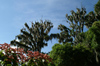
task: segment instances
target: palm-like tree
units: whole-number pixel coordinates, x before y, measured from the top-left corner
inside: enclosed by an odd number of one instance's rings
[[[77,12],[72,11],[74,10],[71,11],[71,15],[66,14],[66,16],[68,20],[67,22],[70,24],[70,28],[72,29],[73,37],[75,38],[78,34],[79,33],[83,32],[84,25],[85,21],[86,9],[84,8],[80,8],[82,9],[77,8]]]
[[[65,26],[61,24],[58,26],[59,31],[60,30],[61,31],[59,35],[58,34],[59,37],[58,38],[60,43],[62,43],[71,42],[72,44],[73,39],[71,35],[71,30]]]
[[[43,20],[40,20],[40,22],[35,22],[35,25],[32,21],[32,24],[30,28],[26,22],[25,25],[26,28],[21,29],[21,34],[17,35],[15,39],[16,40],[11,41],[11,44],[22,48],[26,48],[24,49],[27,50],[37,51],[41,52],[41,48],[44,48],[42,47],[47,46],[46,40],[47,41],[51,39],[50,36],[49,34],[48,36],[48,34],[53,26],[53,24],[49,21],[45,20],[43,23]],[[17,41],[18,38],[19,41]]]
[[[60,33],[52,34],[50,36],[51,40],[53,38],[57,38],[59,43],[64,43],[68,42],[72,43],[73,39],[71,34],[71,30],[65,26],[61,24],[58,26],[58,30],[62,31]]]
[[[97,4],[95,4],[94,11],[95,12],[92,11],[87,14],[85,18],[86,18],[86,20],[85,24],[87,28],[93,27],[92,26],[92,25],[95,21],[99,21],[100,19],[100,0],[98,0]]]

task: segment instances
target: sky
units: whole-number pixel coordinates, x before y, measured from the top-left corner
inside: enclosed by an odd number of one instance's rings
[[[61,32],[57,29],[58,25],[62,24],[67,26],[68,28],[69,26],[68,22],[67,24],[66,21],[67,20],[65,16],[67,14],[71,15],[70,11],[72,10],[76,11],[76,7],[77,8],[85,7],[88,14],[90,11],[94,11],[94,5],[99,1],[97,0],[0,0],[0,44],[6,43],[10,44],[10,41],[15,39],[15,36],[19,34],[20,34],[20,28],[21,30],[24,26],[25,28],[24,24],[25,22],[29,24],[30,26],[31,24],[31,22],[40,21],[40,19],[45,20],[50,20],[53,24],[55,26],[51,29],[50,33],[58,33]],[[48,41],[48,46],[43,48],[42,51],[43,52],[48,52],[52,50],[52,46],[56,43],[58,43],[57,39],[53,39],[52,41]],[[88,29],[84,28],[86,32],[86,30]]]

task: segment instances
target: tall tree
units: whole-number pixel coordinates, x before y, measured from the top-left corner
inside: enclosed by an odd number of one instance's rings
[[[93,56],[95,58],[95,60],[97,62],[97,64],[99,64],[100,65],[100,41],[99,40],[100,40],[100,21],[96,21],[92,24],[92,27],[89,28],[89,30],[87,32],[81,33],[79,34],[80,36],[77,37],[79,37],[82,36],[83,37],[83,40],[80,40],[80,38],[78,38],[79,40],[77,41],[77,45],[79,42],[81,45],[84,45],[91,49],[91,51],[93,51]],[[80,40],[80,41],[79,40]]]
[[[64,43],[69,42],[73,43],[73,39],[77,39],[75,38],[77,37],[79,33],[83,32],[84,27],[85,23],[86,9],[84,8],[80,8],[82,9],[77,8],[77,12],[72,11],[74,10],[71,11],[71,15],[66,14],[66,18],[69,20],[67,21],[70,25],[70,28],[67,27],[63,25],[59,25],[58,28],[59,30],[60,28],[61,32],[59,35],[59,39],[58,37],[59,41],[59,42],[63,42]]]
[[[96,24],[93,22],[100,21],[100,0],[98,0],[97,4],[95,4],[94,11],[89,12],[85,17],[85,25],[87,28],[91,28],[93,24]],[[82,40],[83,42],[84,38],[84,33],[80,33],[82,34],[78,35],[76,40],[74,41],[77,43],[81,43]],[[98,25],[99,25],[99,24],[98,23]],[[95,25],[95,27],[96,27],[96,26]],[[83,37],[82,38],[82,36],[83,36]],[[81,41],[80,40],[81,38]]]
[[[77,8],[77,12],[72,11],[74,10],[71,11],[71,15],[67,16],[69,15],[67,13],[66,16],[68,20],[67,22],[70,24],[70,28],[72,29],[73,37],[75,38],[78,34],[79,33],[83,32],[85,20],[86,10],[85,8],[80,8],[82,9]]]
[[[95,13],[92,11],[88,13],[85,17],[86,19],[85,26],[88,28],[92,27],[92,24],[96,21],[97,21]]]
[[[96,3],[94,9],[96,16],[96,17],[99,21],[100,19],[100,0],[98,0],[97,5]]]
[[[86,16],[86,20],[85,24],[87,28],[93,27],[92,26],[92,25],[95,21],[99,21],[100,19],[100,0],[98,0],[97,4],[95,4],[94,11],[89,12]]]
[[[60,43],[62,43],[71,42],[72,44],[73,39],[70,32],[71,32],[71,30],[65,26],[61,24],[58,26],[59,31],[60,30],[61,31],[59,35],[59,39],[58,37]]]
[[[85,19],[86,13],[86,9],[84,8],[80,8],[82,9],[77,8],[77,12],[72,11],[74,10],[71,11],[71,15],[66,14],[66,18],[69,20],[67,21],[70,25],[70,28],[67,27],[61,24],[58,26],[58,28],[61,32],[59,34],[55,34],[53,35],[54,38],[54,35],[57,37],[55,38],[58,38],[60,43],[64,43],[68,42],[73,43],[73,39],[76,39],[79,33],[83,32],[84,27],[85,23],[85,21],[86,17]]]
[[[100,63],[100,21],[95,21],[97,22],[94,22],[92,26],[85,34],[85,38],[83,42],[92,49],[94,50],[96,60],[99,65]]]
[[[53,25],[50,21],[46,20],[43,22],[43,20],[40,20],[40,22],[35,22],[35,25],[32,21],[32,24],[30,28],[26,22],[25,25],[26,28],[22,28],[21,30],[21,34],[17,35],[15,39],[16,40],[11,41],[11,44],[16,46],[25,48],[25,50],[28,50],[37,51],[41,52],[41,48],[44,48],[42,47],[47,46],[47,43],[46,42],[51,39],[50,36],[49,34],[48,36],[48,34],[53,26]]]
[[[71,30],[67,27],[61,24],[58,26],[58,30],[62,31],[59,33],[49,35],[52,37],[50,38],[57,38],[59,43],[64,43],[68,42],[72,43],[73,39],[71,34]]]

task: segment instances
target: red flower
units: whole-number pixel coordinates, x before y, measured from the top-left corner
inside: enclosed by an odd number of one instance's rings
[[[10,47],[10,44],[4,43],[4,44],[0,44],[0,49],[3,50],[6,52],[4,54],[5,57],[8,57],[8,59],[6,61],[8,61],[11,62],[11,60],[10,59],[16,59],[14,58],[16,54],[17,59],[14,61],[19,62],[20,59],[22,62],[27,62],[28,60],[33,58],[33,59],[40,59],[41,61],[43,59],[45,60],[45,62],[48,62],[46,60],[48,60],[50,63],[52,59],[46,54],[39,53],[39,51],[34,51],[33,53],[32,51],[27,51],[28,52],[27,54],[25,52],[23,48],[16,48],[15,49]],[[11,53],[13,51],[14,53]],[[15,54],[13,57],[13,54]],[[25,56],[25,55],[27,55]],[[24,55],[25,54],[25,55]]]

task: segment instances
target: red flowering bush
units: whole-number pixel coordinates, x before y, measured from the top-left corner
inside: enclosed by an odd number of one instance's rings
[[[47,64],[51,62],[51,58],[47,54],[42,54],[42,53],[40,53],[38,51],[32,52],[32,51],[27,51],[28,53],[27,56],[29,57],[27,59],[29,61],[28,63],[28,65],[31,65],[32,62],[34,64],[38,66],[38,65],[41,65],[41,66],[47,66]],[[30,61],[29,60],[30,60]]]
[[[51,58],[46,54],[39,53],[38,51],[33,52],[31,51],[27,51],[27,53],[25,53],[24,49],[20,48],[14,48],[16,49],[12,48],[11,48],[10,44],[4,43],[5,44],[0,44],[0,50],[2,51],[0,55],[1,58],[0,59],[2,62],[3,60],[5,65],[9,64],[14,65],[19,65],[17,63],[21,64],[20,63],[21,61],[22,65],[27,65],[32,64],[36,66],[38,65],[43,66],[45,66],[49,63],[51,63]]]

